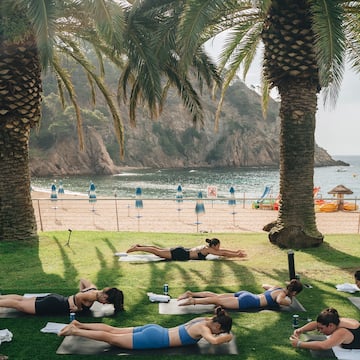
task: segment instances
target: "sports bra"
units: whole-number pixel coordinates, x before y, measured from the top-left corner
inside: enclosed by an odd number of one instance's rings
[[[86,312],[90,311],[90,309],[92,305],[90,306],[89,306],[82,304],[82,310],[80,311]],[[80,291],[81,293],[85,293],[92,290],[97,290],[97,288],[88,288],[88,289]],[[75,306],[79,307],[78,306],[76,302],[76,294],[74,294],[73,297],[73,301],[75,305]]]
[[[267,302],[267,306],[272,307],[279,307],[279,304],[273,299],[271,295],[273,291],[279,290],[281,289],[282,291],[282,288],[276,288],[274,289],[265,291],[264,294],[265,297]]]
[[[352,342],[348,344],[341,344],[342,348],[349,349],[360,349],[360,326],[356,329],[351,329],[345,328],[353,334],[354,338]]]
[[[200,250],[197,254],[198,256],[198,260],[206,260],[206,255],[203,255]]]
[[[179,329],[179,335],[181,342],[182,345],[192,345],[197,343],[200,339],[196,339],[190,336],[187,331],[185,327],[185,325],[180,325],[178,329]]]

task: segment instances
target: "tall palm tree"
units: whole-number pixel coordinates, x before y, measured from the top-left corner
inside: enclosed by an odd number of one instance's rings
[[[1,0],[0,7],[0,240],[23,240],[36,237],[37,233],[35,217],[31,199],[29,165],[29,131],[40,124],[40,116],[42,89],[41,74],[48,70],[54,71],[58,81],[59,92],[64,102],[66,91],[76,113],[80,148],[84,147],[81,114],[69,73],[66,69],[66,63],[62,62],[65,55],[80,64],[87,75],[94,101],[96,87],[101,91],[108,105],[113,118],[115,132],[119,142],[122,155],[124,140],[122,121],[118,107],[103,81],[104,57],[124,70],[119,83],[119,94],[126,98],[128,93],[127,88],[131,84],[130,99],[130,120],[135,124],[135,110],[138,103],[143,99],[154,117],[160,113],[168,86],[175,86],[179,91],[186,107],[192,111],[194,121],[201,118],[202,110],[198,95],[180,64],[175,52],[175,35],[174,21],[167,16],[158,17],[148,7],[145,18],[138,10],[138,1],[114,0]],[[214,80],[219,84],[220,78],[214,66],[203,52],[197,50],[192,61],[199,79],[209,84]],[[87,60],[85,44],[92,47],[97,55],[99,63],[96,67]],[[163,38],[160,43],[155,43],[155,33]],[[169,80],[164,84],[161,79],[163,75]]]
[[[221,62],[225,78],[220,105],[228,85],[239,70],[243,70],[245,76],[256,53],[263,46],[263,65],[262,69],[263,95],[266,104],[270,88],[276,88],[281,98],[280,117],[281,121],[280,146],[280,208],[276,222],[268,226],[270,242],[282,247],[304,248],[321,245],[324,236],[317,230],[313,201],[314,142],[315,122],[319,91],[323,92],[325,100],[334,105],[341,83],[346,60],[350,61],[355,70],[360,71],[360,40],[359,36],[360,20],[360,2],[340,0],[285,0],[221,1],[189,0],[184,7],[184,11],[178,32],[183,51],[187,53],[187,62],[202,40],[228,30],[229,34],[222,52]]]

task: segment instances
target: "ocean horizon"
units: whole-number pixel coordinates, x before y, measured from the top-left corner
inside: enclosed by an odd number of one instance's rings
[[[31,182],[32,189],[39,191],[51,193],[51,187],[54,183],[58,190],[61,181],[65,193],[87,195],[91,181],[95,184],[97,196],[116,196],[120,198],[135,198],[135,192],[137,188],[141,188],[142,198],[166,198],[173,199],[177,194],[178,185],[182,186],[182,196],[190,198],[197,197],[200,191],[205,198],[210,189],[215,190],[217,198],[229,198],[231,186],[235,191],[235,197],[241,197],[245,195],[249,198],[260,197],[266,186],[271,188],[270,195],[276,197],[279,191],[279,169],[275,167],[252,167],[250,168],[183,168],[179,169],[167,168],[162,169],[140,168],[129,168],[118,174],[110,175],[47,177],[32,177]],[[352,190],[354,194],[346,196],[353,199],[360,197],[360,155],[337,156],[333,155],[334,160],[341,160],[349,164],[349,166],[340,166],[318,167],[314,168],[314,187],[320,187],[319,195],[325,199],[333,196],[327,193],[338,185],[343,185]]]

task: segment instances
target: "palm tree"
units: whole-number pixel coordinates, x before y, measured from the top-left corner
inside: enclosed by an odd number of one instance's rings
[[[135,124],[135,110],[138,103],[143,100],[148,105],[151,115],[156,116],[160,113],[169,86],[177,87],[185,104],[192,112],[194,121],[201,119],[202,109],[198,94],[195,90],[180,64],[175,51],[175,32],[174,21],[167,16],[157,17],[150,8],[146,9],[146,18],[139,12],[137,3],[115,0],[1,0],[0,7],[0,208],[0,240],[24,240],[36,237],[37,233],[35,216],[30,192],[29,155],[29,135],[31,129],[40,125],[42,86],[42,74],[48,70],[54,71],[58,82],[59,93],[63,102],[65,98],[64,91],[74,108],[77,119],[77,130],[80,148],[84,147],[81,112],[64,58],[70,58],[82,67],[87,75],[94,101],[97,87],[106,100],[113,118],[115,132],[120,145],[121,156],[124,150],[124,139],[122,121],[117,104],[103,81],[104,63],[105,58],[124,70],[119,83],[119,96],[127,97],[127,87],[131,84],[130,99],[130,120]],[[220,79],[214,66],[203,52],[197,51],[192,60],[199,80],[210,84],[214,79],[218,84]],[[98,65],[91,64],[87,59],[86,50],[90,45],[98,56]],[[155,44],[155,33],[161,36],[161,42]],[[162,83],[162,75],[168,79],[167,83]]]
[[[319,91],[323,92],[325,100],[331,104],[335,104],[342,78],[345,63],[348,59],[355,70],[360,70],[360,41],[359,37],[360,13],[360,2],[339,0],[294,0],[213,1],[189,0],[184,7],[184,11],[178,32],[183,51],[187,53],[187,62],[202,40],[228,30],[229,34],[222,52],[221,63],[225,77],[219,109],[227,87],[241,67],[245,76],[256,53],[263,45],[263,65],[262,72],[264,105],[271,88],[276,88],[281,98],[280,117],[281,121],[280,146],[280,191],[281,201],[277,220],[267,226],[270,241],[278,246],[300,248],[319,246],[323,241],[323,235],[317,230],[313,201],[313,185],[315,117]]]

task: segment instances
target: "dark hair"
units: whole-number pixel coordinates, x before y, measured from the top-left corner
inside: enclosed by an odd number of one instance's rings
[[[106,288],[108,289],[104,289],[104,293],[108,296],[107,301],[109,303],[113,304],[114,306],[115,312],[124,311],[124,296],[122,291],[116,288]]]
[[[207,242],[210,247],[216,246],[220,244],[220,240],[216,238],[208,239],[208,237],[205,241]]]
[[[224,309],[220,306],[217,306],[214,311],[215,315],[212,319],[213,322],[216,322],[220,324],[222,330],[225,332],[229,333],[232,327],[232,318],[229,316],[227,314]]]
[[[354,274],[355,280],[359,280],[360,282],[360,270],[357,270]]]
[[[296,279],[292,279],[289,284],[288,284],[286,288],[288,291],[289,292],[294,292],[294,290],[297,294],[299,293],[303,290],[303,286],[301,282],[300,281]]]
[[[318,316],[316,321],[321,324],[325,326],[327,326],[331,323],[338,325],[340,322],[340,318],[338,313],[336,309],[332,308],[328,308],[324,310],[318,315]]]

